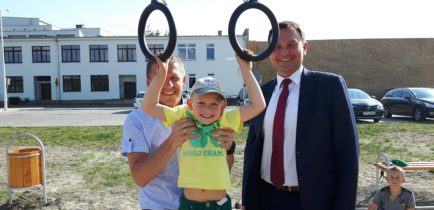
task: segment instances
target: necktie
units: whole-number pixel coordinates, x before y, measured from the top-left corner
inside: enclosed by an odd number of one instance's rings
[[[271,175],[271,181],[277,189],[280,189],[284,183],[284,168],[283,161],[284,157],[283,153],[284,149],[283,150],[284,142],[284,124],[286,104],[289,92],[288,86],[291,81],[290,79],[284,79],[282,82],[282,90],[279,97],[273,124],[272,146],[271,169],[270,173]]]

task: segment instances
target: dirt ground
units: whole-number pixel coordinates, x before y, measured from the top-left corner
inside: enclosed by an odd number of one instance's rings
[[[46,148],[47,172],[47,186],[48,204],[42,204],[42,190],[33,189],[25,191],[21,190],[13,193],[13,202],[10,206],[6,200],[0,200],[0,209],[43,209],[47,210],[56,209],[139,209],[136,188],[123,187],[107,188],[95,190],[90,188],[88,184],[79,173],[67,164],[62,164],[78,160],[84,152],[91,152],[100,153],[107,157],[115,158],[120,157],[120,152],[111,150],[102,150],[98,148],[94,150],[87,148],[84,150],[80,150],[63,147],[54,147],[52,148]],[[414,191],[417,199],[417,205],[427,205],[434,206],[434,174],[426,171],[420,171],[416,172],[408,172],[406,186]],[[358,202],[359,206],[366,206],[375,188],[375,168],[371,165],[361,164],[359,179],[359,185]],[[236,161],[232,173],[233,183],[233,187],[229,192],[235,203],[240,197],[242,171],[242,158],[244,145],[238,145],[236,152]],[[6,188],[6,162],[5,154],[0,152],[0,188]],[[5,147],[0,147],[0,151],[5,151]],[[380,185],[385,185],[384,178]]]

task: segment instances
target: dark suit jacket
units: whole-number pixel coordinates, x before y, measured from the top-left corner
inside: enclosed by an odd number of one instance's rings
[[[301,78],[296,139],[296,159],[300,198],[305,210],[351,210],[355,208],[357,190],[359,147],[355,119],[351,103],[347,95],[347,89],[344,79],[340,76],[328,73],[317,72],[304,69]],[[264,137],[263,128],[263,122],[265,114],[265,110],[259,115],[250,121],[250,127],[245,149],[242,196],[242,201],[247,210],[260,209],[258,204],[263,197],[258,189],[261,178],[260,171]],[[277,81],[272,80],[261,87],[267,104],[268,104]]]

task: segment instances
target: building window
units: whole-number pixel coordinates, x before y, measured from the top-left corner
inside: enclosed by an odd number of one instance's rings
[[[90,62],[108,62],[108,45],[89,45],[89,48]]]
[[[148,48],[151,53],[155,55],[160,52],[163,52],[164,50],[164,44],[148,44]]]
[[[4,55],[5,63],[22,63],[22,48],[17,46],[13,47],[4,47]]]
[[[7,79],[9,79],[10,82],[7,88],[7,92],[10,93],[23,93],[23,77],[21,76],[8,76]]]
[[[118,49],[117,50],[118,58],[118,62],[135,62],[136,60],[136,45],[132,44],[127,44],[129,45],[117,45]]]
[[[91,75],[91,91],[109,91],[109,80],[108,75]]]
[[[80,75],[64,75],[63,78],[63,92],[80,92],[81,90],[81,84]]]
[[[196,74],[189,74],[189,79],[188,77],[189,81],[189,88],[192,88],[193,84],[194,85],[196,81]]]
[[[62,62],[80,62],[80,46],[78,45],[62,45]]]
[[[183,60],[195,60],[196,58],[196,45],[194,44],[178,44],[178,56]]]
[[[33,46],[32,49],[32,57],[33,63],[50,63],[50,47],[48,46]]]
[[[214,60],[215,58],[215,53],[214,53],[215,51],[214,44],[207,44],[207,48],[206,50],[207,56],[207,60]]]

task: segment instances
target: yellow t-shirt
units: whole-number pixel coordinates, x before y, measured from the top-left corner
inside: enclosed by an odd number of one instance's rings
[[[200,139],[191,139],[186,141],[181,145],[181,149],[179,153],[179,169],[178,186],[182,188],[189,188],[206,189],[219,190],[228,189],[230,186],[230,178],[229,169],[226,160],[226,150],[219,147],[219,143],[207,134],[203,134]],[[202,130],[202,133],[213,130],[213,127],[230,128],[238,133],[242,128],[242,123],[240,120],[240,115],[239,108],[233,109],[225,109],[215,126],[206,126],[202,127],[198,125]],[[165,107],[164,111],[166,118],[165,125],[170,125],[179,120],[187,117],[187,112],[190,112],[185,104],[173,108]]]

